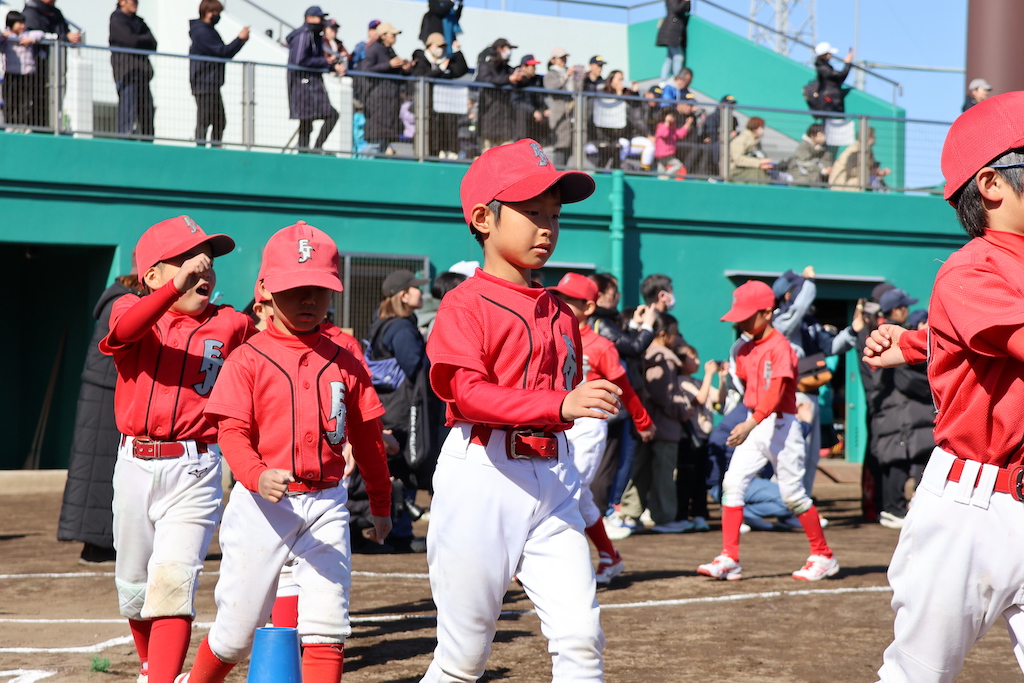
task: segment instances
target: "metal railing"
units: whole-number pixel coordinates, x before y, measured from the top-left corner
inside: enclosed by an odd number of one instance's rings
[[[442,80],[351,72],[345,77],[279,65],[91,46],[51,45],[37,75],[9,75],[4,87],[7,130],[118,138],[181,145],[206,145],[281,152],[313,152],[360,158],[389,157],[446,163],[468,162],[490,146],[526,137],[537,139],[557,167],[601,172],[615,169],[662,178],[819,186],[858,190],[932,191],[942,183],[938,156],[949,123],[719,104],[664,101],[645,96],[493,85],[466,80]],[[818,160],[800,158],[808,146],[800,144],[811,123],[823,126],[827,148],[817,149]],[[764,137],[740,151],[749,118],[757,116],[766,121]],[[853,142],[874,139],[870,154],[860,154]]]

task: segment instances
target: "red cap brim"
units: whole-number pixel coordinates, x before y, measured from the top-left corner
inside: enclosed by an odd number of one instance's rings
[[[720,318],[720,321],[738,323],[748,319],[757,313],[759,309],[748,306],[733,306],[725,315]]]
[[[576,203],[584,200],[592,195],[596,187],[593,178],[586,173],[578,171],[563,171],[555,173],[544,171],[521,178],[495,195],[493,199],[503,202],[515,202],[526,201],[539,196],[558,183],[560,187],[560,200],[562,204]]]
[[[321,271],[299,271],[297,272],[286,272],[273,274],[263,278],[264,287],[272,294],[299,287],[308,286],[322,287],[337,292],[343,291],[343,287],[339,277],[335,274]]]

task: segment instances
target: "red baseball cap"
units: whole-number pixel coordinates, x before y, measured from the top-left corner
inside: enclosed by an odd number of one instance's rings
[[[731,322],[741,322],[748,319],[759,311],[773,309],[775,305],[775,297],[771,287],[762,281],[750,280],[740,286],[734,291],[732,306],[728,312],[722,317],[720,321]]]
[[[941,157],[941,168],[946,181],[944,197],[948,202],[965,186],[978,171],[1010,150],[1024,146],[1024,91],[1014,91],[991,97],[970,108],[953,122],[947,134]]]
[[[466,224],[471,224],[472,208],[478,204],[487,204],[494,200],[505,202],[526,201],[542,194],[556,183],[560,184],[562,204],[580,202],[592,195],[596,187],[593,178],[582,171],[557,171],[539,143],[531,139],[524,139],[513,143],[494,147],[486,151],[472,163],[462,180],[460,193]]]
[[[200,244],[210,242],[213,257],[219,257],[232,251],[236,245],[229,236],[221,234],[208,235],[193,219],[186,215],[174,218],[165,220],[148,228],[140,238],[135,248],[134,255],[135,267],[140,278],[144,276],[148,269],[163,261],[188,252]]]
[[[596,283],[588,277],[578,273],[570,272],[564,275],[556,286],[548,288],[551,292],[559,293],[568,297],[585,301],[596,301],[598,294],[598,287]]]
[[[340,292],[343,288],[339,277],[340,257],[336,244],[326,233],[300,220],[294,225],[281,229],[271,237],[264,249],[260,272],[264,286],[271,294],[303,286],[317,286]]]

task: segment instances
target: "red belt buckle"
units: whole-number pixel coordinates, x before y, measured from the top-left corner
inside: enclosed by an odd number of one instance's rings
[[[295,495],[334,488],[338,486],[338,481],[312,481],[298,480],[289,483],[286,495]]]
[[[506,435],[507,455],[508,459],[524,459],[532,457],[553,458],[558,456],[557,437],[547,432],[528,430],[507,430]]]
[[[1017,465],[1009,469],[1009,492],[1015,500],[1024,502],[1024,466]]]
[[[186,448],[184,444],[179,442],[162,442],[136,438],[133,441],[133,456],[140,459],[178,458],[185,454]]]

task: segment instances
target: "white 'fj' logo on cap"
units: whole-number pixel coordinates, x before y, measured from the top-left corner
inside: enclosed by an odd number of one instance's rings
[[[199,227],[197,223],[187,215],[183,217],[186,224],[189,228],[191,233],[196,233],[199,231]]]
[[[298,249],[300,256],[298,260],[299,263],[303,263],[311,259],[314,247],[310,245],[309,239],[304,238],[298,240]]]
[[[549,165],[549,160],[546,154],[538,143],[534,142],[530,144],[531,148],[538,160],[538,166],[543,167]]]

